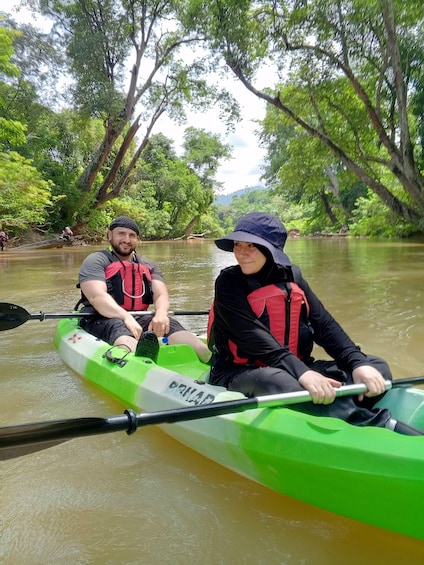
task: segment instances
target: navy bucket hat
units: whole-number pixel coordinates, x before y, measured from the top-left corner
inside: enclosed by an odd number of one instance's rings
[[[284,246],[287,238],[287,230],[278,218],[269,214],[258,212],[253,212],[247,214],[240,219],[235,226],[235,230],[226,237],[215,240],[217,247],[225,251],[233,251],[235,241],[247,242],[264,247],[270,252],[275,263],[284,266],[291,266],[291,261],[283,251]]]

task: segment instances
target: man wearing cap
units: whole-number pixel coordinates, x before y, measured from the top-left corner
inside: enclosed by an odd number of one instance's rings
[[[82,296],[80,303],[84,305],[83,311],[95,311],[99,316],[83,318],[80,323],[85,330],[112,345],[122,346],[138,353],[142,342],[144,337],[154,338],[153,347],[158,347],[157,340],[150,332],[160,338],[166,336],[170,344],[185,343],[192,346],[202,361],[207,362],[211,354],[206,345],[196,336],[187,330],[176,320],[168,316],[169,306],[169,294],[160,268],[152,261],[135,253],[136,247],[139,240],[139,227],[131,217],[121,216],[111,222],[107,234],[109,249],[90,253],[83,262],[80,269],[79,280]],[[150,304],[154,304],[154,313],[134,317],[129,311],[147,310]]]
[[[286,229],[275,216],[259,212],[254,212],[241,217],[233,233],[215,241],[219,249],[233,252],[238,265],[223,269],[216,280],[213,318],[209,324],[209,340],[215,352],[210,382],[244,393],[247,397],[306,390],[311,394],[312,402],[297,405],[292,408],[317,415],[338,417],[350,423],[362,426],[370,425],[390,428],[400,433],[415,435],[420,433],[407,425],[393,420],[388,410],[373,408],[385,391],[385,380],[391,380],[392,376],[387,363],[378,357],[365,355],[324,307],[302,276],[300,269],[292,263],[283,250],[287,237]],[[348,396],[335,398],[335,389],[342,384],[366,384],[368,392],[356,398]],[[311,355],[314,342],[324,348],[334,361],[315,361]]]

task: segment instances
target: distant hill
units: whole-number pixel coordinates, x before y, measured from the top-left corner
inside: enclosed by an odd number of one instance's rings
[[[252,191],[257,190],[264,190],[266,187],[262,185],[255,185],[257,186],[248,187],[241,189],[229,194],[223,195],[218,195],[213,204],[222,205],[230,205],[232,200],[234,196],[240,196]]]

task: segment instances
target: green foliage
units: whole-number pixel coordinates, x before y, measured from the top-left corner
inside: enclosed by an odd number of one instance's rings
[[[51,182],[52,195],[55,199],[55,204],[50,215],[51,226],[57,231],[62,229],[63,225],[71,225],[75,218],[75,211],[81,207],[81,195],[77,185],[78,179],[93,150],[103,135],[102,125],[99,121],[91,120],[81,120],[79,116],[67,110],[56,113],[42,106],[28,96],[21,98],[16,96],[14,104],[9,105],[9,115],[20,116],[23,112],[28,113],[29,121],[26,127],[29,142],[22,140],[9,138],[9,147],[32,161],[32,165],[38,169],[43,177]],[[7,93],[8,98],[13,95],[13,87],[10,87]],[[92,210],[92,200],[87,199],[89,209]]]
[[[0,25],[0,74],[10,77],[19,77],[19,70],[17,66],[11,62],[11,58],[14,53],[13,42],[19,36],[19,32],[7,29],[7,28]],[[4,19],[0,13],[0,23]]]
[[[405,222],[388,209],[376,195],[369,191],[367,197],[360,197],[356,202],[356,207],[352,215],[352,219],[349,223],[350,234],[354,236],[364,236],[390,238],[393,237],[406,237],[417,233],[417,227],[410,223]]]
[[[0,146],[8,143],[12,145],[18,145],[26,143],[25,131],[26,129],[25,125],[20,122],[14,120],[10,120],[0,117]]]
[[[80,230],[80,234],[84,235],[89,239],[97,239],[102,240],[106,235],[107,229],[115,215],[112,211],[105,209],[99,210],[94,210],[90,216],[89,221]],[[115,216],[123,215],[119,212]]]
[[[20,231],[28,229],[37,225],[43,224],[47,221],[49,208],[52,204],[50,184],[42,179],[38,171],[32,166],[30,161],[25,159],[15,152],[7,153],[0,153],[0,216],[3,226],[8,228],[9,233],[15,235]]]
[[[201,220],[211,203],[213,180],[210,164],[215,157],[209,153],[209,149],[205,147],[196,154],[196,168],[203,171],[203,175],[199,176],[187,162],[187,156],[181,159],[177,156],[172,141],[161,134],[152,137],[136,168],[132,184],[123,190],[121,198],[117,201],[110,202],[104,209],[110,214],[127,213],[136,219],[140,226],[144,239],[156,239],[178,237],[201,228]],[[200,148],[195,140],[209,140],[208,135],[202,131],[198,137],[191,131],[192,148]],[[222,146],[218,145],[214,146],[215,156]],[[204,163],[209,163],[205,171],[203,167]]]
[[[128,17],[120,5],[113,0],[104,0],[100,3],[89,0],[83,3],[77,2],[69,4],[63,3],[61,9],[71,23],[72,32],[69,36],[67,52],[77,82],[74,94],[76,105],[86,115],[95,118],[102,118],[119,114],[125,107],[125,94],[121,91],[124,75],[124,64],[131,43],[129,33]]]
[[[143,221],[148,224],[143,232],[147,238],[154,235],[154,229],[158,230],[157,237],[177,237],[183,235],[190,221],[201,213],[201,209],[206,207],[203,201],[204,194],[200,183],[196,175],[188,169],[186,165],[178,160],[173,160],[162,155],[160,168],[157,166],[158,158],[153,166],[151,162],[140,162],[139,170],[141,179],[130,192],[133,196],[135,205],[145,211]],[[146,157],[149,161],[148,151]]]
[[[38,224],[42,224],[46,221],[48,214],[48,209],[52,203],[51,194],[51,183],[44,181],[37,169],[33,167],[31,162],[12,150],[10,153],[0,152],[0,216],[3,228],[13,235]],[[8,89],[5,83],[2,83],[0,93],[0,148],[26,143],[25,133],[26,125],[8,115],[7,93]],[[19,72],[16,66],[11,63],[10,59],[14,52],[12,43],[17,34],[0,26],[0,72],[5,77],[17,77]]]
[[[223,237],[227,232],[227,231],[220,221],[218,217],[217,208],[215,205],[208,209],[208,213],[201,216],[195,225],[193,229],[193,233],[197,233],[204,234],[208,238],[214,238]]]
[[[46,37],[25,26],[21,34],[0,27],[0,150],[8,153],[1,184],[10,191],[16,182],[16,150],[21,156],[26,188],[21,194],[10,192],[10,210],[3,196],[1,212],[18,225],[44,225],[56,230],[67,224],[88,222],[87,231],[102,236],[113,215],[126,214],[136,217],[146,239],[180,237],[191,232],[210,233],[213,238],[229,230],[240,216],[254,209],[278,214],[289,229],[299,229],[302,234],[337,230],[348,223],[354,235],[404,236],[423,229],[423,108],[424,62],[422,5],[418,0],[378,2],[317,0],[273,3],[262,0],[178,0],[174,2],[151,0],[67,2],[44,0],[36,3],[56,20],[55,35]],[[205,108],[212,100],[224,109],[223,117],[230,122],[239,110],[221,84],[207,85],[208,72],[217,69],[221,58],[250,91],[268,102],[267,114],[261,125],[261,144],[268,150],[264,178],[270,190],[254,191],[235,198],[229,207],[211,205],[220,188],[215,176],[220,162],[229,156],[229,145],[203,129],[189,128],[185,132],[182,157],[177,156],[172,141],[161,135],[151,137],[151,130],[164,111],[181,123],[188,107]],[[71,72],[65,107],[58,96],[54,106],[46,90],[57,78],[65,51]],[[261,92],[255,87],[257,72],[265,67],[280,76]],[[30,210],[25,194],[40,200]],[[147,138],[137,139],[146,124]],[[74,109],[63,109],[73,101]]]
[[[372,190],[399,218],[410,219],[420,226],[423,211],[424,177],[416,159],[421,155],[416,149],[417,132],[421,132],[421,97],[414,97],[418,85],[422,85],[424,54],[422,35],[424,17],[418,0],[405,3],[394,0],[379,2],[321,0],[268,2],[264,0],[245,2],[220,0],[201,3],[201,15],[195,20],[196,26],[211,37],[211,48],[220,53],[235,76],[254,94],[265,101],[283,116],[281,120],[285,128],[292,127],[304,131],[303,138],[297,133],[299,143],[297,149],[291,139],[289,148],[283,141],[281,151],[291,152],[284,164],[290,162],[301,181],[296,188],[306,198],[314,193],[325,200],[329,171],[339,180],[340,194],[332,192],[342,205],[341,190],[359,181]],[[259,70],[266,65],[271,76],[279,77],[277,85],[271,81],[267,88],[259,89]],[[326,203],[327,214],[335,225],[341,209],[334,209]],[[385,183],[381,180],[387,171],[391,177],[391,182]],[[351,175],[350,179],[339,178],[346,170]],[[290,171],[285,170],[282,182],[286,183]],[[270,170],[275,180],[277,171],[274,165]],[[307,140],[308,136],[316,141],[315,145]]]
[[[7,115],[7,100],[5,96],[6,88],[5,83],[0,85],[0,147],[9,143],[14,145],[18,144],[22,144],[26,142],[25,132],[26,126],[16,119],[11,119]],[[11,62],[11,58],[14,52],[13,45],[13,41],[19,34],[0,26],[0,76],[7,77],[15,77],[19,76],[19,68]],[[0,16],[0,23],[2,18]]]
[[[76,184],[81,195],[77,208],[76,219],[79,225],[88,219],[92,209],[106,205],[112,199],[119,198],[134,180],[136,165],[147,145],[153,128],[163,113],[167,112],[171,118],[181,123],[188,108],[202,109],[213,101],[221,108],[230,108],[226,119],[233,119],[237,114],[237,108],[229,94],[219,85],[207,85],[206,74],[217,65],[215,61],[207,60],[208,52],[191,48],[205,41],[189,27],[190,0],[165,1],[151,0],[104,0],[80,2],[42,0],[37,4],[40,10],[55,21],[55,32],[59,38],[60,46],[64,46],[73,81],[69,90],[73,97],[74,108],[87,118],[100,118],[104,127],[103,136],[86,162]],[[197,172],[203,187],[209,189],[209,201],[212,200],[213,179],[203,175]],[[195,192],[193,183],[186,180],[181,184],[190,192]],[[175,206],[169,219],[173,226]],[[177,213],[181,221],[183,214],[181,210]]]
[[[183,149],[184,147],[184,154],[183,159],[198,178],[203,194],[201,197],[202,202],[198,210],[198,217],[203,214],[213,201],[215,192],[219,192],[221,185],[216,181],[215,176],[217,172],[221,161],[230,157],[231,153],[230,146],[224,143],[218,135],[212,134],[202,129],[198,129],[190,127],[185,130]]]
[[[218,169],[221,159],[229,158],[231,154],[230,145],[223,143],[218,135],[209,133],[203,129],[197,129],[193,127],[188,127],[185,132],[183,146],[185,151],[184,156],[188,164],[196,171],[200,178],[207,180],[212,179]]]
[[[233,197],[230,205],[224,206],[215,204],[212,209],[213,213],[217,216],[221,227],[224,232],[232,230],[239,219],[244,215],[250,212],[259,211],[275,215],[281,219],[285,225],[287,229],[295,229],[300,230],[302,234],[309,233],[308,227],[308,218],[310,215],[310,207],[287,202],[281,195],[272,190],[259,190],[251,190],[241,195]]]

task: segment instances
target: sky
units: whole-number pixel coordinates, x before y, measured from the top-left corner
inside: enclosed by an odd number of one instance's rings
[[[252,94],[240,83],[234,78],[229,77],[228,87],[241,106],[242,121],[237,123],[233,132],[227,133],[224,125],[220,122],[217,112],[213,110],[199,114],[191,114],[188,122],[182,126],[177,126],[163,115],[155,127],[153,133],[162,133],[175,141],[175,149],[179,153],[179,142],[182,138],[186,127],[192,126],[220,135],[223,142],[229,144],[232,149],[232,157],[221,164],[216,177],[218,182],[222,183],[222,194],[228,194],[245,188],[263,184],[260,178],[262,173],[261,168],[264,152],[260,147],[254,131],[258,127],[255,121],[262,119],[265,115],[265,103]],[[45,31],[49,31],[49,24],[41,18],[37,19],[27,10],[18,8],[20,0],[0,0],[0,10],[12,15],[15,21],[25,23],[29,22]]]
[[[197,127],[213,133],[219,134],[223,142],[231,146],[232,158],[223,162],[217,173],[216,179],[223,184],[222,194],[229,194],[244,188],[264,184],[260,179],[262,172],[260,168],[263,159],[264,151],[259,145],[255,132],[258,128],[256,121],[262,119],[265,115],[265,103],[248,91],[243,85],[240,84],[230,90],[240,104],[243,120],[235,125],[235,129],[231,133],[226,132],[224,124],[220,122],[218,112],[213,110],[199,114],[190,114],[189,122],[180,127],[166,119],[157,124],[156,131],[160,131],[167,136],[177,141],[175,147],[178,153],[178,140],[182,138],[185,128],[189,126]]]

